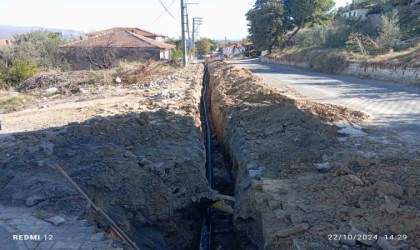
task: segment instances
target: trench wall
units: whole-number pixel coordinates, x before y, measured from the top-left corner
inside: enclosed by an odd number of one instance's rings
[[[276,89],[269,87],[247,70],[238,68],[219,62],[211,62],[209,66],[211,111],[216,134],[230,157],[233,167],[232,175],[236,178],[235,193],[236,199],[234,221],[237,242],[246,245],[237,245],[236,249],[263,249],[267,250],[282,249],[349,249],[356,245],[356,240],[349,242],[340,242],[327,239],[331,233],[342,235],[374,233],[378,235],[384,235],[395,230],[403,231],[411,235],[417,231],[418,219],[411,211],[415,211],[416,197],[411,193],[403,191],[413,189],[403,185],[416,182],[408,177],[413,175],[417,162],[410,163],[412,167],[406,164],[405,177],[394,175],[378,175],[379,170],[383,173],[396,173],[403,165],[395,165],[396,160],[388,161],[389,144],[374,143],[377,152],[387,160],[370,164],[371,158],[361,158],[360,154],[372,146],[371,142],[355,138],[347,137],[346,142],[340,143],[337,127],[328,125],[330,112],[339,114],[340,110],[331,105],[326,105],[305,101],[289,99]],[[406,203],[395,211],[385,209],[388,202],[384,196],[385,187],[392,187],[389,192]],[[394,247],[384,238],[377,241],[359,241],[376,249],[390,249]],[[419,244],[407,241],[400,244]],[[351,117],[347,112],[343,117]],[[351,215],[350,211],[359,211]]]
[[[311,163],[318,161],[329,148],[330,142],[335,135],[335,130],[330,126],[326,125],[310,113],[298,108],[297,103],[283,95],[276,89],[269,87],[247,70],[234,67],[221,62],[213,62],[208,65],[210,78],[209,85],[209,93],[211,101],[211,112],[215,129],[215,133],[229,155],[233,166],[232,173],[235,179],[235,196],[236,200],[234,222],[238,242],[246,242],[260,249],[285,249],[290,246],[282,240],[294,232],[295,224],[287,220],[283,215],[291,213],[296,210],[296,200],[289,180],[285,178],[288,172],[292,171],[291,166],[301,165],[310,170]],[[270,192],[278,188],[283,190],[281,195],[276,192]],[[286,236],[275,236],[286,229]],[[307,225],[296,225],[306,231]],[[237,246],[241,249],[248,249],[247,246]]]
[[[260,211],[255,207],[250,207],[249,204],[252,204],[252,181],[258,179],[261,174],[261,170],[256,162],[251,158],[251,150],[247,145],[245,132],[233,123],[231,119],[235,109],[228,101],[222,90],[224,83],[217,78],[223,74],[220,68],[220,63],[212,63],[208,66],[210,78],[208,92],[211,102],[211,113],[216,136],[222,144],[230,157],[231,164],[235,180],[235,196],[236,200],[235,209],[235,226],[237,233],[237,238],[249,238],[254,245],[258,245],[263,244],[261,218]]]

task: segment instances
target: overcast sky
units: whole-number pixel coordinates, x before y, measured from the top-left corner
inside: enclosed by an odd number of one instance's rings
[[[181,32],[180,15],[180,0],[54,0],[0,0],[0,25],[33,26],[39,26],[49,28],[59,28],[72,29],[87,32],[112,27],[137,27],[172,37],[179,37]],[[200,35],[216,39],[241,39],[247,35],[247,30],[245,14],[254,4],[256,0],[186,0],[185,2],[200,4],[188,6],[189,17],[203,17],[203,24],[199,29]],[[352,0],[336,0],[338,6],[342,6]],[[166,12],[160,1],[164,4],[175,18]],[[163,12],[164,14],[158,19]]]

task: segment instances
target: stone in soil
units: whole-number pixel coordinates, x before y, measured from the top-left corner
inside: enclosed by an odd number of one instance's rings
[[[55,225],[56,226],[57,226],[64,223],[65,221],[66,220],[62,217],[57,215],[55,216],[49,217],[44,219],[44,220],[49,222]]]
[[[372,189],[375,195],[382,197],[386,195],[394,196],[399,198],[403,196],[403,189],[400,185],[393,183],[387,182],[380,180],[373,185]]]

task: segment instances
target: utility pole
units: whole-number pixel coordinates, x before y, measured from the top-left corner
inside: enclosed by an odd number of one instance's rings
[[[184,1],[185,0],[181,0],[181,16],[182,34],[182,38],[181,36],[182,42],[182,53],[183,63],[183,67],[186,67],[187,63],[186,50],[185,31],[184,8],[185,8]]]
[[[191,54],[192,48],[191,44],[190,29],[190,25],[188,13],[188,5],[190,5],[195,4],[195,5],[199,3],[185,3],[185,12],[186,20],[187,30],[188,40],[188,44],[187,49],[188,53],[190,56],[189,60],[191,60]]]
[[[188,11],[188,3],[186,3],[186,9],[185,13],[186,17],[187,33],[188,37],[188,45],[187,47],[189,51],[191,49],[190,38],[191,40],[190,33],[189,20]]]
[[[199,4],[197,3],[185,3],[184,5],[184,0],[181,0],[181,16],[182,34],[182,45],[183,63],[183,67],[186,67],[187,63],[187,52],[185,34],[185,24],[187,24],[188,35],[188,39],[190,39],[189,30],[188,14],[187,7],[188,4]],[[186,23],[185,21],[185,17],[187,18]]]
[[[188,3],[186,3],[186,18],[187,32],[188,38],[187,42],[188,40],[187,51],[188,61],[192,62],[191,61],[191,45],[190,28],[189,24],[188,7]]]
[[[193,17],[193,22],[192,39],[192,52],[195,53],[195,35],[197,32],[198,28],[202,23],[202,17]],[[195,55],[194,56],[195,58]]]

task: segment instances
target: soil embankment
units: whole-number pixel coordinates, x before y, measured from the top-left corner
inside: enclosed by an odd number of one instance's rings
[[[259,79],[246,70],[233,67],[221,62],[211,62],[209,66],[210,82],[211,110],[216,133],[231,158],[233,165],[232,171],[236,179],[235,196],[237,202],[235,208],[235,222],[238,244],[245,249],[394,249],[400,248],[413,249],[419,246],[420,217],[418,216],[420,201],[420,185],[415,179],[419,174],[417,166],[420,159],[416,152],[406,152],[403,145],[378,136],[352,136],[339,133],[339,128],[331,124],[330,121],[345,120],[356,121],[364,117],[358,111],[354,112],[330,105],[324,105],[302,100],[293,100],[281,94],[278,90],[268,87]],[[401,235],[399,240],[390,239],[389,235]]]
[[[1,190],[0,201],[3,206],[30,206],[35,214],[42,212],[71,215],[89,218],[106,231],[110,231],[103,220],[86,207],[87,202],[51,167],[51,163],[59,163],[96,205],[106,212],[137,244],[142,249],[192,249],[198,242],[202,216],[200,202],[213,197],[205,176],[205,151],[201,128],[199,107],[202,82],[202,65],[196,68],[170,74],[139,84],[131,83],[93,88],[67,96],[59,92],[40,99],[42,106],[2,115],[3,126],[0,136],[0,186]],[[53,84],[37,84],[40,86],[62,88]],[[36,89],[37,93],[44,93],[45,89]],[[48,77],[41,80],[48,82]]]

